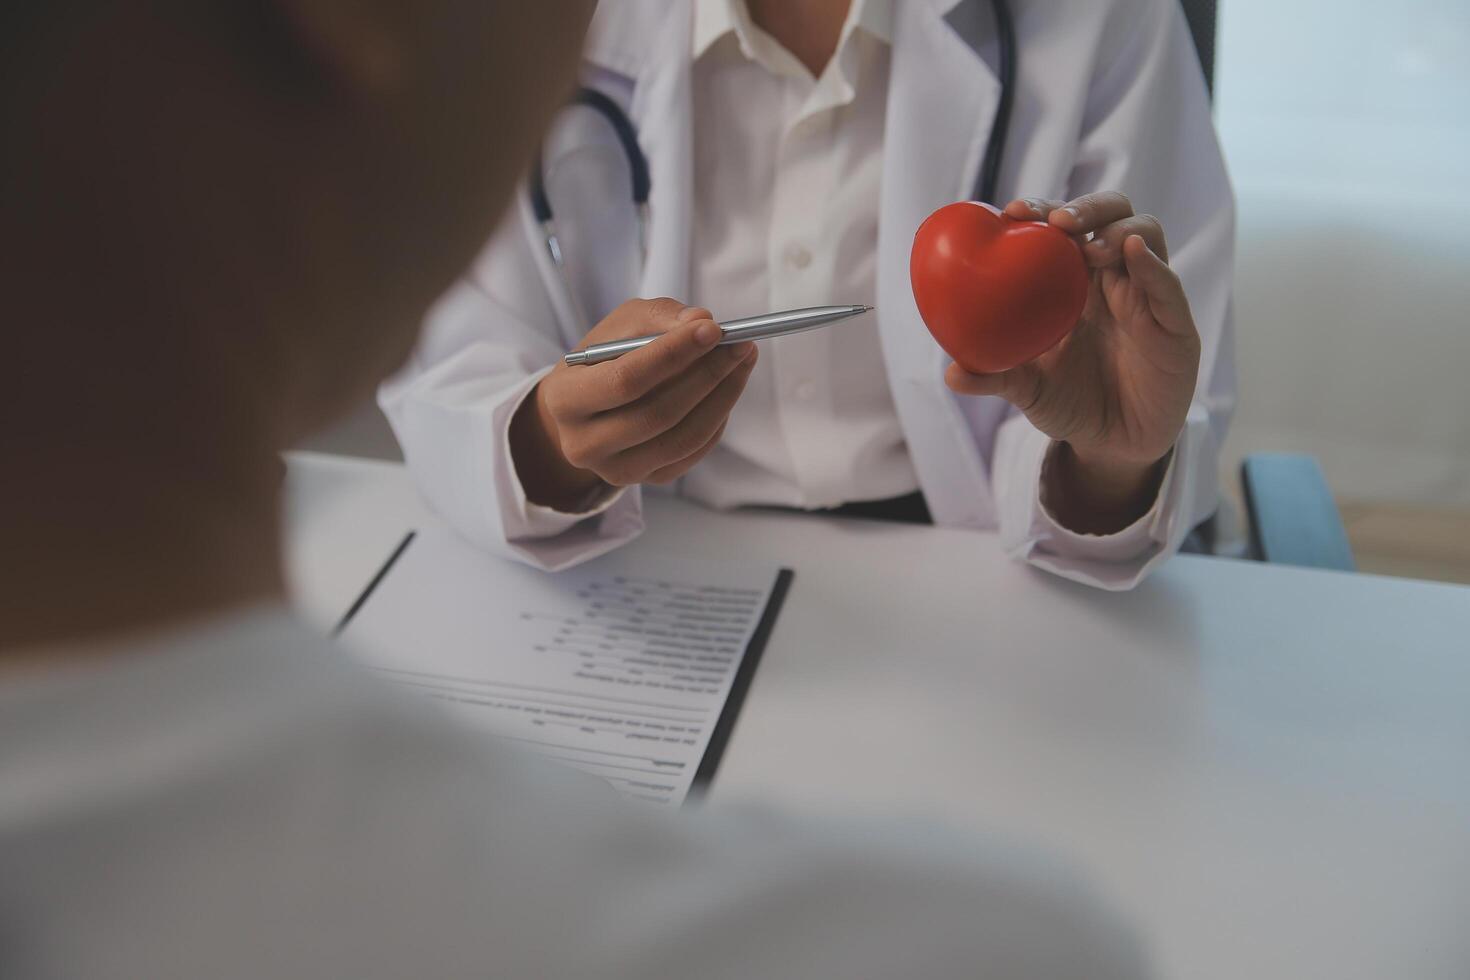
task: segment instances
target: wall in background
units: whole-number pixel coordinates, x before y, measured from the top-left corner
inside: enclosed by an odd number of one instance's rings
[[[1317,454],[1338,497],[1470,508],[1470,189],[1470,4],[1462,0],[1399,0],[1392,4],[1326,0],[1222,0],[1217,83],[1217,119],[1241,207],[1236,309],[1242,401],[1227,447],[1227,467],[1246,452],[1279,449]]]

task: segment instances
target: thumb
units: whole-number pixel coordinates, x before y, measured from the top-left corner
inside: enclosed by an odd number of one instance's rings
[[[999,396],[1019,408],[1023,413],[1028,411],[1040,401],[1045,379],[1039,369],[1032,361],[1007,371],[985,374],[976,374],[968,372],[955,363],[949,365],[945,373],[945,384],[956,393],[973,396],[992,395]]]

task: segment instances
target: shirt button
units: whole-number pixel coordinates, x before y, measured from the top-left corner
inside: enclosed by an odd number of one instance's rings
[[[797,397],[802,400],[807,401],[811,400],[815,394],[815,384],[810,380],[803,380],[796,385],[794,391]]]
[[[798,243],[792,242],[785,247],[785,260],[791,266],[797,269],[805,269],[811,264],[812,254],[808,249]]]

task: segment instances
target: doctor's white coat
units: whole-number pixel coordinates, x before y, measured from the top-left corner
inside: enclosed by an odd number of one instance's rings
[[[1215,510],[1217,453],[1234,401],[1231,307],[1235,207],[1197,57],[1176,0],[1013,0],[1019,52],[1015,102],[999,189],[1000,202],[1024,196],[1066,199],[1091,191],[1115,188],[1161,219],[1203,341],[1198,389],[1157,503],[1139,525],[1115,540],[1072,534],[1048,519],[1038,500],[1039,473],[1050,441],[1000,398],[955,396],[941,381],[947,359],[923,326],[910,290],[908,254],[915,229],[935,207],[970,196],[999,101],[994,24],[989,0],[897,0],[895,10],[880,207],[876,316],[892,394],[914,467],[937,525],[998,531],[1007,551],[1058,574],[1105,588],[1130,588]],[[630,295],[638,250],[624,158],[605,123],[569,115],[548,140],[546,168],[558,170],[557,188],[572,187],[556,216],[569,255],[599,257],[584,268],[568,258],[574,298],[554,270],[524,193],[472,270],[432,310],[424,338],[405,371],[384,386],[379,396],[424,496],[462,534],[491,551],[557,569],[600,554],[636,536],[642,526],[641,490],[633,488],[608,509],[548,538],[527,535],[527,505],[505,445],[510,416],[537,380],[595,321]],[[603,0],[587,41],[583,79],[621,103],[635,124],[653,176],[647,258],[635,295],[688,297],[693,168],[690,86],[692,4],[678,0]]]

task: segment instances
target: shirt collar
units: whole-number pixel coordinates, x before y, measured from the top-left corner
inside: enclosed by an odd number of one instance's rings
[[[758,59],[764,46],[771,43],[770,38],[756,26],[750,16],[746,0],[695,0],[692,56],[697,60],[716,42],[726,35],[733,33],[746,57]],[[843,27],[839,50],[852,30],[859,28],[884,43],[892,44],[894,12],[892,0],[852,0],[847,19]]]

